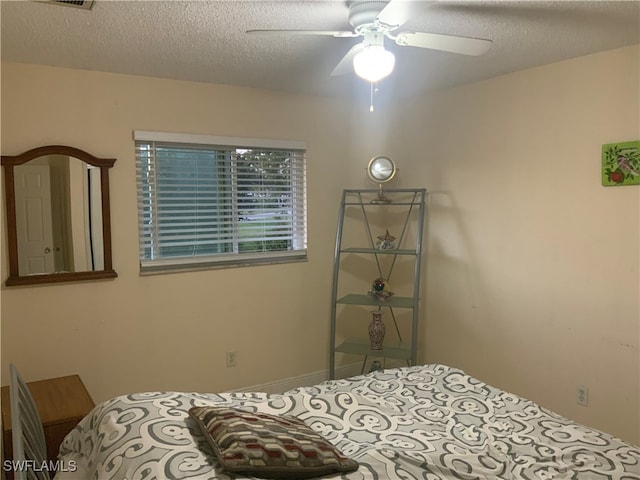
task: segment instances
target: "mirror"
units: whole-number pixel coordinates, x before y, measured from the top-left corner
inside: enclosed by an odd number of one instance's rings
[[[7,286],[112,278],[118,277],[112,267],[109,184],[109,170],[115,163],[115,159],[98,158],[86,152],[73,147],[53,145],[33,149],[16,156],[1,155],[1,163],[4,168],[7,217],[7,241],[9,257],[9,276],[6,281]]]
[[[370,179],[377,183],[385,183],[391,180],[396,175],[396,167],[394,162],[390,158],[382,156],[378,156],[371,159],[368,165],[367,170]]]
[[[379,185],[379,190],[378,197],[370,202],[372,203],[383,204],[389,203],[392,201],[383,195],[383,184],[393,179],[397,171],[395,163],[392,159],[384,156],[376,156],[369,161],[367,168],[367,174],[371,180]]]

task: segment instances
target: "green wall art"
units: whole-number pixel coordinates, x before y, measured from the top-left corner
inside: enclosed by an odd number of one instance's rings
[[[640,185],[640,141],[627,142],[607,144],[602,145],[602,185],[606,186],[629,185]]]

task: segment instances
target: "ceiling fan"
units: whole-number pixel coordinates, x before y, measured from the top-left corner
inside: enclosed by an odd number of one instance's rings
[[[364,37],[363,41],[352,47],[332,71],[331,76],[342,75],[350,72],[352,68],[359,76],[373,83],[385,78],[393,71],[395,60],[394,54],[384,48],[384,38],[389,38],[399,45],[439,50],[453,53],[476,56],[485,53],[491,46],[491,40],[423,32],[405,31],[396,31],[405,23],[422,12],[425,2],[421,0],[349,0],[349,21],[354,31],[277,29],[261,30],[257,29],[247,30],[246,34],[298,34],[332,36],[342,38]]]

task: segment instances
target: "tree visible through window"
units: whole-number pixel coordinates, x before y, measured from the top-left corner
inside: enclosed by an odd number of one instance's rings
[[[141,270],[155,270],[190,264],[257,263],[298,259],[306,257],[306,210],[304,150],[296,149],[177,143],[136,139]]]

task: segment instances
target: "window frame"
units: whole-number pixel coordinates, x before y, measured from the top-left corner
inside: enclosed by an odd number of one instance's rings
[[[137,130],[133,132],[135,148],[136,178],[136,187],[138,202],[139,267],[141,275],[173,272],[285,263],[307,261],[307,231],[308,227],[307,204],[306,144],[300,141],[190,134],[160,132]],[[144,196],[141,190],[142,181],[139,175],[141,158],[138,153],[138,142],[156,142],[161,144],[194,145],[209,147],[213,150],[227,150],[232,151],[244,149],[255,150],[276,150],[296,152],[294,157],[303,164],[295,166],[295,171],[302,175],[301,179],[292,179],[289,188],[296,206],[291,214],[297,218],[301,216],[303,224],[301,228],[292,227],[292,234],[301,247],[287,251],[269,251],[245,253],[240,252],[147,259],[143,258],[143,204]],[[237,188],[237,177],[227,185],[233,192],[228,198],[238,201]],[[230,156],[230,174],[236,170],[235,155]],[[232,221],[235,229],[241,221],[235,214]],[[301,188],[302,192],[296,191]]]

